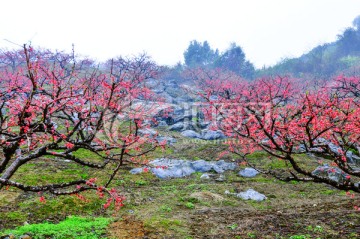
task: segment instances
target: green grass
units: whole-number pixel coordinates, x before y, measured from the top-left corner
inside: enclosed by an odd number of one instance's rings
[[[8,230],[4,231],[4,234],[12,234],[16,236],[20,236],[26,234],[31,236],[35,239],[49,238],[50,237],[56,239],[65,239],[74,238],[81,239],[79,238],[87,239],[98,238],[105,235],[106,229],[111,220],[107,218],[83,218],[74,216],[70,216],[63,221],[57,224],[44,223],[38,224],[33,224],[21,226],[14,230]]]

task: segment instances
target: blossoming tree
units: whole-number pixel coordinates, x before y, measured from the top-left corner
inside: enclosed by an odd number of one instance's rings
[[[341,77],[326,83],[309,85],[297,80],[285,77],[265,78],[249,82],[239,79],[235,83],[226,79],[208,78],[203,79],[201,96],[208,102],[210,107],[205,107],[208,119],[212,119],[213,125],[224,132],[228,137],[229,150],[225,153],[233,153],[239,156],[249,164],[264,173],[270,174],[282,180],[289,181],[293,180],[300,181],[325,183],[342,190],[352,190],[359,193],[360,170],[359,162],[354,162],[359,159],[360,123],[359,91],[360,77]],[[248,154],[260,150],[267,152],[270,156],[284,161],[287,167],[279,170],[266,168],[253,164],[247,158]],[[329,166],[318,169],[325,161]],[[312,157],[300,156],[306,153],[314,156]],[[318,173],[319,169],[327,172]],[[337,173],[337,177],[331,176]],[[314,161],[316,157],[318,162]]]
[[[139,130],[145,127],[146,113],[142,107],[133,105],[140,99],[144,101],[151,97],[151,92],[142,84],[146,79],[157,76],[157,67],[147,56],[142,56],[132,59],[112,61],[108,67],[98,66],[88,59],[77,59],[73,54],[55,53],[43,50],[36,50],[25,45],[23,50],[14,52],[9,51],[1,53],[0,70],[0,146],[2,150],[0,162],[0,188],[7,186],[15,187],[24,191],[41,192],[46,192],[57,195],[74,194],[87,190],[97,190],[100,195],[106,193],[110,196],[107,205],[114,201],[117,206],[122,206],[122,198],[115,189],[108,189],[109,185],[124,162],[134,160],[152,150],[159,145],[156,140],[148,135],[139,136]],[[42,185],[27,185],[16,177],[17,170],[24,165],[46,156],[50,156],[59,161],[66,161],[90,168],[102,170],[107,167],[111,172],[109,177],[105,183],[99,186],[94,178],[80,179]],[[91,152],[102,160],[83,159],[75,156],[75,152],[81,149]],[[36,172],[41,177],[42,168],[38,168]]]

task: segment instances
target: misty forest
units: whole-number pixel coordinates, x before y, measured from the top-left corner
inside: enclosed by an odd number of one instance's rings
[[[119,56],[102,62],[77,54],[75,46],[71,52],[50,50],[27,43],[11,50],[2,48],[0,52],[0,238],[132,238],[235,238],[288,238],[292,239],[323,238],[360,238],[360,16],[332,42],[319,45],[298,57],[286,58],[271,66],[257,67],[248,59],[240,42],[233,42],[224,50],[220,50],[209,41],[192,40],[183,51],[183,59],[173,66],[157,64],[147,53],[130,56]]]

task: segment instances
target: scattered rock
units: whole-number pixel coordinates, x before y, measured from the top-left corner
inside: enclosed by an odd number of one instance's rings
[[[212,140],[223,139],[227,137],[220,131],[207,130],[203,130],[201,133],[201,138],[205,140]]]
[[[195,132],[196,131],[190,130],[186,130],[184,131],[180,134],[186,137],[193,138],[201,138],[200,134]]]
[[[162,136],[158,136],[157,138],[156,136],[156,139],[159,143],[165,141],[166,141],[166,144],[171,145],[177,142],[176,139],[175,139],[171,137]]]
[[[139,135],[143,136],[147,135],[151,137],[153,137],[158,134],[157,131],[156,131],[152,129],[139,129],[138,131]]]
[[[207,173],[205,173],[201,175],[200,178],[201,179],[210,179],[210,175]]]
[[[311,173],[317,176],[326,177],[339,183],[344,183],[346,180],[346,178],[348,175],[338,168],[336,167],[331,167],[327,165],[323,165],[325,166],[319,166]]]
[[[249,178],[255,177],[259,172],[253,168],[246,168],[242,170],[238,173],[241,176]]]
[[[163,121],[163,120],[159,122],[157,126],[158,127],[166,127],[169,125],[165,122],[167,121]]]
[[[16,237],[12,234],[8,234],[10,235],[1,236],[0,238],[3,239],[16,239]]]
[[[32,237],[28,235],[23,235],[18,238],[20,239],[32,239]]]
[[[169,130],[172,131],[180,131],[185,130],[184,127],[185,127],[183,122],[179,122],[169,127]]]
[[[249,200],[262,201],[266,199],[266,196],[252,189],[248,189],[247,191],[238,193],[236,196],[245,200]]]
[[[149,162],[150,171],[158,177],[163,179],[168,178],[176,178],[188,176],[196,172],[207,172],[213,170],[218,173],[222,173],[227,170],[233,170],[238,166],[234,163],[230,163],[223,161],[225,160],[213,161],[198,160],[194,161],[174,159],[160,158]],[[136,168],[129,171],[134,174],[143,172],[143,168]],[[224,178],[220,176],[218,180],[224,180]]]
[[[231,170],[235,170],[237,166],[235,163],[230,163],[226,162],[223,160],[218,160],[220,161],[216,161],[215,166],[214,164],[213,169],[218,173],[223,173],[224,171]]]
[[[133,174],[138,174],[143,172],[143,168],[134,168],[130,170],[130,173]]]
[[[356,155],[351,151],[347,151],[346,156],[347,159],[349,163],[353,164],[357,166],[360,166],[360,157]]]
[[[198,172],[207,172],[211,170],[213,166],[208,161],[202,160],[197,160],[192,162],[192,167]]]
[[[202,129],[203,129],[207,128],[210,124],[212,122],[203,121],[199,121],[201,122],[197,122],[197,126]]]
[[[215,181],[220,182],[224,182],[225,180],[225,176],[222,174],[220,174],[218,178],[215,179]]]

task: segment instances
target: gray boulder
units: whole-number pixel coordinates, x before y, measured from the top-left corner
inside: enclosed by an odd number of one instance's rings
[[[172,104],[173,102],[174,104],[174,98],[171,96],[166,92],[163,92],[157,95],[159,96],[161,100],[160,101]]]
[[[224,139],[227,137],[220,131],[206,130],[202,130],[201,134],[201,138],[205,140],[211,140]]]
[[[151,137],[155,137],[153,136],[157,135],[157,131],[156,131],[152,129],[139,129],[138,132],[140,136],[143,136],[147,135]]]
[[[160,158],[154,160],[149,163],[150,171],[158,177],[163,179],[168,178],[176,178],[188,176],[195,172],[200,172],[204,173],[213,170],[218,173],[222,173],[226,170],[233,170],[238,166],[234,163],[228,163],[222,160],[218,161],[210,161],[200,160],[194,161],[174,159]],[[143,168],[136,169],[132,169],[130,172],[134,174],[143,172]]]
[[[212,101],[217,101],[218,100],[218,96],[216,95],[212,95],[208,98]]]
[[[192,162],[192,167],[198,172],[207,172],[211,170],[212,170],[213,166],[212,164],[207,161],[203,160],[197,160]]]
[[[162,121],[164,120],[160,121],[157,125],[157,127],[166,127],[169,125],[165,122],[167,121]]]
[[[183,122],[179,122],[169,127],[169,130],[172,131],[180,131],[184,130],[184,126],[185,127]]]
[[[187,130],[193,130],[194,128],[194,126],[189,122],[179,122],[169,127],[169,130],[172,131],[177,131],[179,132]]]
[[[217,172],[218,173],[223,173],[224,171],[231,170],[235,170],[237,166],[235,163],[230,163],[224,161],[224,160],[220,160],[213,163],[213,170]]]
[[[201,175],[200,178],[201,179],[210,179],[210,175],[207,173],[205,173]]]
[[[236,196],[245,200],[249,200],[262,201],[266,199],[266,196],[252,189],[248,189],[247,191],[238,193]]]
[[[201,121],[196,123],[199,128],[204,129],[208,127],[209,126],[211,122],[200,120]]]
[[[133,174],[138,174],[143,172],[143,168],[134,168],[130,170],[130,173]]]
[[[344,183],[346,180],[346,178],[348,175],[338,168],[337,167],[333,167],[326,165],[322,166],[320,166],[315,169],[312,173],[314,175],[322,177],[325,177],[335,181],[339,183]]]
[[[191,115],[193,114],[188,113],[183,115],[178,116],[173,119],[174,121],[174,123],[183,122],[187,120],[187,121],[191,121],[193,116]]]
[[[243,177],[251,178],[256,176],[259,172],[253,168],[246,168],[242,170],[238,173],[238,174]]]
[[[351,151],[347,151],[346,156],[347,159],[350,164],[353,164],[357,166],[360,166],[360,157],[356,155]]]
[[[186,130],[182,132],[181,135],[182,135],[189,138],[201,138],[200,134],[192,130]]]
[[[188,95],[186,94],[181,96],[180,96],[174,99],[175,103],[179,104],[180,103],[191,102],[195,101]]]
[[[177,142],[175,138],[164,136],[159,136],[155,138],[157,139],[156,140],[159,142],[167,141],[166,142],[166,144],[171,145]]]
[[[153,173],[159,178],[165,179],[166,178],[178,178],[188,176],[195,172],[195,171],[191,166],[191,162],[186,160],[179,160],[173,159],[159,158],[161,159],[156,159],[149,163],[155,167],[156,168],[152,168],[151,171]]]

